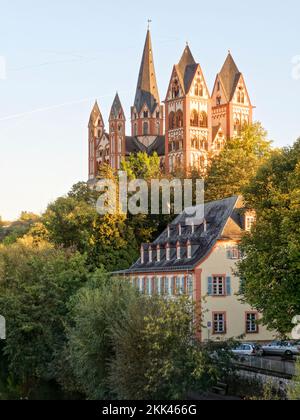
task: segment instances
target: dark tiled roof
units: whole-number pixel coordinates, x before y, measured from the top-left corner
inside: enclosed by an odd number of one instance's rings
[[[138,113],[140,113],[145,103],[152,114],[160,103],[160,101],[157,83],[154,62],[153,52],[150,32],[148,29],[141,65],[138,80],[138,82],[134,104],[136,108]]]
[[[221,127],[221,124],[217,125],[219,126],[213,126],[212,129],[212,140],[213,142],[216,138],[216,137],[218,134]]]
[[[110,118],[114,119],[118,119],[121,110],[122,115],[124,115],[124,112],[121,103],[118,93],[117,93],[114,99],[113,104],[111,109]]]
[[[165,155],[165,136],[158,136],[154,141],[149,147],[147,147],[143,144],[135,137],[127,136],[126,139],[126,154],[128,155],[141,152],[146,153],[149,155],[153,155],[155,151],[160,157]]]
[[[195,60],[188,45],[187,45],[180,60],[180,61],[176,67],[177,69],[178,74],[181,79],[181,82],[184,88],[186,94],[187,93],[188,93],[190,89],[192,81],[193,81],[198,65]]]
[[[231,54],[229,53],[219,75],[223,86],[224,87],[226,96],[228,101],[231,101],[234,95],[237,86],[241,76],[242,75],[239,70]]]
[[[169,227],[170,231],[170,235],[168,238],[168,228],[151,244],[153,249],[153,261],[151,264],[148,260],[147,251],[150,244],[144,244],[145,254],[145,262],[143,265],[140,258],[129,270],[124,271],[124,274],[147,272],[163,272],[172,271],[191,270],[205,258],[216,244],[217,240],[222,238],[222,234],[226,225],[229,220],[234,223],[235,229],[242,230],[242,219],[238,208],[241,208],[241,198],[237,196],[205,204],[205,210],[206,230],[204,223],[194,226],[194,233],[191,226],[185,224],[187,216],[186,211],[179,215]],[[181,259],[177,261],[176,252],[176,245],[178,241],[185,245],[182,249]],[[186,246],[189,240],[192,247],[192,258],[188,260]],[[170,244],[170,262],[165,259],[165,248],[166,244]],[[158,245],[161,247],[161,262],[156,262],[156,249]],[[179,237],[178,225],[181,224],[181,234]]]

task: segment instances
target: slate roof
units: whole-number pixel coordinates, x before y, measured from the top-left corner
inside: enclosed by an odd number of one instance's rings
[[[154,59],[150,31],[148,30],[139,74],[137,87],[134,105],[136,108],[138,113],[140,113],[145,103],[147,106],[152,114],[160,103],[160,99],[157,84],[154,62]]]
[[[176,67],[178,75],[181,79],[181,83],[184,89],[186,94],[189,92],[191,85],[198,67],[198,65],[195,60],[188,45],[187,45],[180,60],[180,61]]]
[[[143,265],[140,258],[129,270],[122,271],[122,274],[140,273],[149,272],[164,272],[188,270],[194,269],[210,252],[219,239],[225,239],[224,234],[230,236],[230,232],[225,232],[225,227],[229,220],[233,223],[235,230],[241,231],[243,228],[241,210],[241,197],[236,196],[205,204],[204,217],[206,222],[206,226],[202,223],[194,226],[194,234],[191,226],[185,224],[187,216],[186,211],[179,215],[169,227],[170,231],[170,235],[168,238],[168,228],[151,244],[153,252],[153,262],[149,262],[148,254],[149,244],[144,245],[145,260]],[[181,259],[177,261],[176,246],[178,242],[183,245]],[[187,259],[187,242],[190,241],[192,248],[192,259]],[[158,244],[161,248],[161,262],[156,262],[156,251]],[[166,244],[170,244],[170,261],[166,261],[165,248]],[[181,235],[179,236],[178,224],[181,224]]]
[[[117,93],[114,99],[113,104],[111,109],[110,118],[118,119],[121,110],[122,115],[124,116],[124,112],[121,103],[118,93]]]
[[[231,101],[233,97],[242,74],[239,70],[231,54],[232,53],[229,53],[223,66],[219,74],[225,93],[226,96],[228,101]]]
[[[165,155],[165,136],[158,136],[154,141],[149,147],[147,147],[142,143],[139,141],[137,137],[127,136],[126,137],[126,155],[128,155],[141,152],[147,153],[149,155],[153,155],[155,151],[160,157],[161,157]]]

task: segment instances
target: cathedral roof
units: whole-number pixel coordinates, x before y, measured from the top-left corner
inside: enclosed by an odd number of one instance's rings
[[[176,67],[177,71],[178,74],[181,79],[182,85],[184,87],[185,93],[188,93],[190,89],[192,81],[193,81],[198,65],[195,60],[188,45],[187,45],[184,50],[183,54],[180,60],[180,61]]]
[[[113,104],[111,109],[110,118],[118,119],[120,114],[120,110],[124,117],[124,112],[121,103],[118,93],[117,93],[114,99]]]
[[[231,101],[233,97],[242,74],[240,72],[231,54],[232,53],[229,53],[219,75],[220,78],[228,101]]]
[[[127,136],[126,139],[126,154],[128,155],[132,153],[137,153],[141,152],[149,154],[147,155],[152,155],[156,152],[160,157],[165,155],[165,136],[158,136],[151,145],[147,147],[142,143],[139,141],[137,137]]]
[[[145,103],[151,112],[154,112],[155,108],[160,104],[160,99],[158,90],[155,70],[153,53],[150,30],[148,30],[139,74],[137,87],[134,105],[139,113],[140,113]]]
[[[90,123],[94,123],[95,124],[98,120],[100,116],[103,123],[103,120],[99,106],[97,100],[96,100],[91,113],[90,116]]]

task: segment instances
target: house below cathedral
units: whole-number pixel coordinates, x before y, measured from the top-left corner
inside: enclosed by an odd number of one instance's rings
[[[194,225],[187,224],[186,219],[191,217],[185,211],[177,217],[153,243],[143,244],[141,248],[140,258],[129,269],[116,274],[131,282],[140,292],[149,296],[158,295],[173,298],[182,295],[190,296],[197,307],[199,335],[200,341],[215,340],[225,340],[243,336],[245,341],[269,341],[273,339],[275,334],[259,323],[262,317],[260,313],[247,304],[242,302],[239,295],[242,283],[236,272],[236,264],[241,258],[239,245],[245,232],[250,231],[255,221],[255,214],[251,211],[245,209],[242,197],[231,197],[226,199],[205,204],[204,217],[203,221]]]
[[[134,103],[130,110],[131,120],[131,136],[126,135],[126,118],[118,93],[115,98],[109,116],[109,128],[106,132],[104,121],[98,103],[94,104],[89,123],[89,181],[92,182],[96,177],[101,166],[106,163],[116,170],[120,168],[122,159],[126,159],[132,153],[144,152],[150,155],[157,153],[167,173],[174,172],[178,169],[188,172],[192,169],[204,171],[209,159],[218,154],[224,146],[226,140],[240,134],[242,127],[253,122],[253,109],[244,78],[234,61],[230,52],[221,70],[217,75],[212,93],[210,93],[200,64],[196,62],[188,45],[185,48],[179,63],[174,65],[164,103],[161,103],[156,77],[153,52],[150,31],[148,30],[140,69]]]

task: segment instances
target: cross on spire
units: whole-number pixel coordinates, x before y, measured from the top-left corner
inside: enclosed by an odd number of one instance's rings
[[[148,21],[148,31],[150,28],[150,24],[151,26],[152,20],[150,19],[148,19],[147,23]]]

